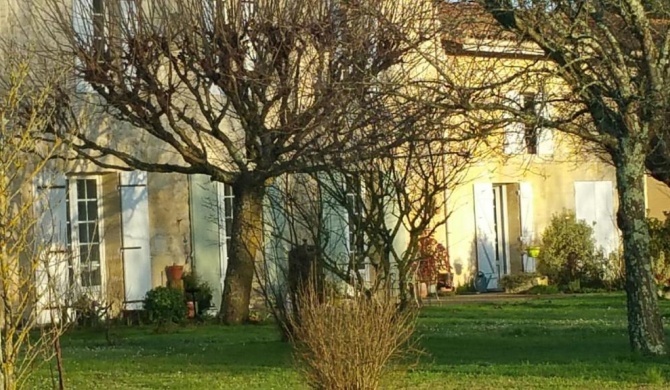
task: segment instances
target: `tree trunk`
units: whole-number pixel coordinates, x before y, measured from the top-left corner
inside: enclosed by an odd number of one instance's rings
[[[628,330],[631,347],[634,351],[650,355],[665,355],[666,348],[662,322],[658,306],[650,252],[650,238],[648,224],[646,218],[644,184],[645,177],[644,152],[642,143],[626,138],[619,141],[619,152],[617,156],[613,156],[616,168],[617,185],[619,197],[618,225],[623,235],[624,258],[626,270],[626,284],[628,315]]]
[[[262,181],[253,181],[243,175],[233,186],[234,201],[231,239],[228,254],[228,261],[224,284],[220,317],[226,324],[240,324],[247,320],[249,313],[249,307],[257,253],[261,250],[263,238],[263,229],[262,218],[265,187]]]

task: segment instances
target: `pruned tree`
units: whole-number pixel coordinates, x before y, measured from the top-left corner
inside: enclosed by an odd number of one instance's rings
[[[410,286],[416,284],[415,271],[421,259],[419,251],[420,239],[435,234],[446,239],[445,224],[449,216],[448,203],[450,190],[465,183],[467,168],[479,158],[487,158],[488,154],[473,155],[470,151],[478,148],[481,138],[464,133],[456,123],[449,136],[445,136],[445,118],[424,116],[423,121],[413,124],[422,129],[423,138],[418,137],[404,147],[395,149],[389,155],[361,163],[334,166],[330,171],[287,179],[271,190],[274,225],[268,229],[272,242],[281,247],[309,249],[309,257],[302,260],[317,264],[309,266],[324,274],[330,288],[338,286],[341,294],[387,295],[394,294],[404,309],[411,301],[413,292]],[[275,316],[281,319],[288,316],[283,311],[298,306],[290,285],[291,267],[282,266],[286,261],[277,261],[276,248],[272,247],[265,251],[269,256],[260,272],[264,276],[261,288],[269,302],[280,313]],[[288,297],[292,298],[290,305],[283,301]]]
[[[558,107],[559,117],[538,119],[541,126],[558,128],[604,150],[615,167],[619,200],[618,225],[623,234],[624,257],[626,266],[626,288],[628,296],[628,329],[632,349],[647,354],[661,355],[666,353],[665,339],[656,297],[649,250],[649,230],[645,215],[645,196],[644,187],[646,167],[652,168],[659,150],[659,141],[666,138],[665,126],[670,98],[670,73],[667,65],[670,58],[670,38],[667,5],[639,0],[607,1],[540,0],[520,2],[508,0],[482,0],[478,2],[518,44],[530,44],[539,54],[538,61],[548,65],[533,71],[542,78],[543,85],[554,85],[554,96],[546,96],[542,104]],[[519,110],[511,109],[527,120],[537,120]]]
[[[67,269],[67,255],[56,243],[57,239],[47,234],[58,234],[51,226],[49,200],[42,191],[32,192],[33,183],[38,183],[47,173],[48,160],[63,146],[58,142],[47,145],[37,142],[34,136],[42,130],[51,121],[54,109],[51,103],[52,89],[41,87],[37,88],[29,81],[31,59],[23,52],[2,50],[3,62],[0,75],[0,310],[0,390],[20,389],[36,367],[50,360],[56,352],[54,348],[66,326],[62,311],[68,287],[60,283],[60,278]],[[41,81],[52,87],[57,84],[59,75],[55,70]]]
[[[65,139],[79,155],[101,166],[138,169],[160,172],[200,173],[232,185],[235,198],[232,239],[221,314],[227,323],[239,323],[247,317],[254,262],[262,242],[262,202],[266,186],[282,174],[323,170],[327,164],[310,164],[314,156],[336,156],[343,159],[360,159],[404,143],[404,129],[367,127],[374,118],[367,92],[386,74],[386,83],[393,83],[395,69],[406,69],[411,63],[401,63],[405,55],[430,38],[434,18],[431,2],[304,0],[189,0],[119,1],[73,0],[43,0],[44,7],[37,7],[38,35],[44,44],[40,55],[55,61],[75,61],[75,89],[85,93],[60,99],[73,113],[63,125],[77,130]],[[120,122],[110,123],[101,118],[113,118]]]
[[[325,204],[332,214],[338,212],[346,218],[339,224],[325,224],[325,231],[333,240],[346,243],[347,252],[327,250],[338,243],[327,242],[322,251],[325,264],[358,290],[373,294],[382,291],[396,295],[402,308],[407,307],[415,293],[411,287],[417,285],[415,272],[421,260],[420,245],[422,238],[437,235],[439,240],[447,239],[445,228],[449,215],[449,193],[458,186],[465,184],[467,168],[479,158],[487,158],[486,154],[475,155],[470,152],[477,149],[478,139],[456,141],[447,137],[439,142],[436,135],[429,143],[417,140],[406,147],[396,149],[391,157],[375,159],[372,164],[343,167],[336,173],[318,178],[322,195],[326,200]],[[444,129],[435,122],[436,128]]]

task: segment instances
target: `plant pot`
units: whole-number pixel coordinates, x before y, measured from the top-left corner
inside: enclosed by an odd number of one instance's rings
[[[173,265],[171,266],[167,266],[165,270],[166,270],[166,276],[169,284],[178,282],[182,280],[183,273],[185,268],[181,265]]]
[[[540,252],[540,247],[529,247],[527,252],[529,257],[536,258],[539,256]]]
[[[191,319],[194,318],[195,318],[195,303],[192,301],[188,301],[187,304],[187,317]]]

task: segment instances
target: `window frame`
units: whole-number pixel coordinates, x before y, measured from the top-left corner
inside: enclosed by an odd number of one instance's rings
[[[67,177],[66,188],[67,244],[71,259],[70,264],[68,264],[69,284],[78,288],[81,292],[89,294],[103,294],[106,284],[106,267],[104,235],[103,192],[102,175],[76,175]],[[90,272],[90,258],[86,261],[82,252],[82,246],[98,245],[98,267],[100,271],[100,284],[94,285],[85,285],[82,279],[82,264],[89,263]],[[93,200],[96,202],[95,210],[97,215],[95,220],[89,219],[81,220],[79,214],[79,205],[82,201],[87,203]],[[80,199],[77,186],[80,181],[95,181],[95,187],[96,191],[95,198],[90,198],[86,192],[86,198]],[[82,224],[90,224],[94,222],[94,228],[98,230],[96,235],[94,232],[94,241],[82,243],[79,227]]]

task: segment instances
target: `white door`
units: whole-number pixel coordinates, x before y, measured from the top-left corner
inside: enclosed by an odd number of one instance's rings
[[[130,172],[122,172],[119,177],[120,183],[119,187],[122,212],[122,253],[124,268],[124,277],[126,309],[136,310],[141,308],[143,299],[152,286],[148,199],[147,184],[147,173],[142,171],[134,171]]]
[[[611,181],[582,181],[574,183],[575,191],[575,210],[576,218],[585,222],[593,228],[595,242],[597,247],[600,247],[606,255],[614,253],[618,250],[618,237],[613,200],[613,185]]]
[[[494,195],[493,188],[491,183],[474,183],[474,198],[476,229],[476,248],[478,271],[483,272],[489,280],[488,285],[489,290],[498,288],[498,272],[496,264],[496,254],[495,249],[496,233],[495,228],[494,205],[495,200]]]

